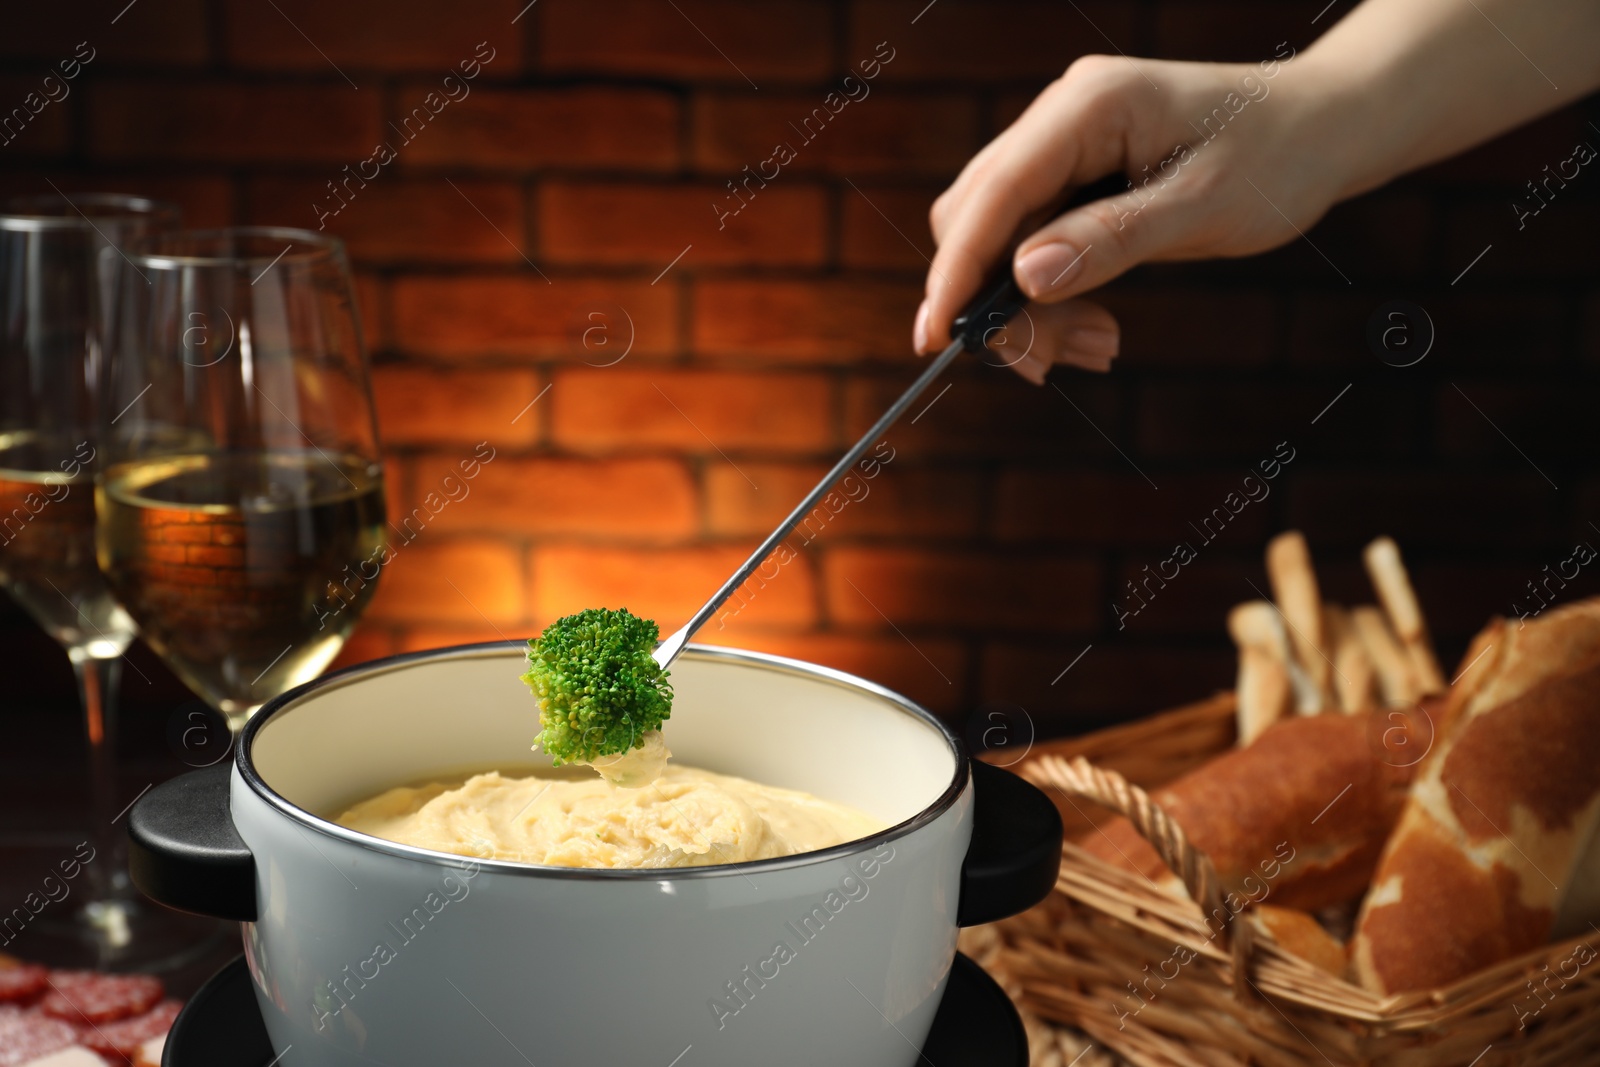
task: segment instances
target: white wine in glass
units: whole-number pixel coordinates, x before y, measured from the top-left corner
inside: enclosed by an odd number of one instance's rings
[[[375,573],[385,544],[383,485],[372,464],[352,456],[337,457],[304,450],[239,454],[200,453],[130,461],[111,468],[104,477],[100,500],[105,567],[123,603],[144,625],[144,636],[192,689],[231,718],[241,719],[266,699],[318,675],[334,657],[376,588],[361,572]]]
[[[339,241],[306,230],[238,228],[156,235],[135,244],[121,268],[108,340],[109,395],[127,410],[106,432],[97,496],[99,564],[117,598],[164,661],[237,730],[265,701],[319,674],[338,652],[372,596],[387,554],[383,480],[367,364],[346,256]]]

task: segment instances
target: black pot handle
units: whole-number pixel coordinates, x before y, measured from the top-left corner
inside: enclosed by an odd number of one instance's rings
[[[958,926],[969,927],[991,922],[1025,911],[1047,897],[1055,883],[1060,865],[1063,825],[1058,810],[1044,793],[1023,779],[1003,769],[975,759],[970,761],[974,790],[974,822],[972,838],[961,870],[961,891],[957,916]]]
[[[183,911],[234,921],[253,922],[257,917],[255,862],[252,854],[239,835],[231,819],[229,789],[232,760],[219,765],[189,772],[152,788],[134,804],[128,819],[130,876],[137,887],[157,903]]]

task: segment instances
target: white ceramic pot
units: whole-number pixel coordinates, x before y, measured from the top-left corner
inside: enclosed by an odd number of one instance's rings
[[[1044,897],[1054,879],[1062,828],[1044,795],[1004,771],[968,761],[957,738],[924,709],[878,686],[830,669],[746,652],[692,646],[672,668],[676,700],[666,733],[677,761],[854,805],[891,827],[866,839],[799,856],[702,868],[600,871],[478,860],[378,840],[328,821],[351,803],[391,787],[470,770],[534,765],[535,705],[521,681],[523,646],[496,644],[428,652],[371,663],[310,683],[272,702],[248,724],[231,764],[186,775],[149,792],[130,814],[131,873],[153,899],[188,910],[240,920],[260,1008],[275,1049],[293,1066],[517,1064],[687,1067],[821,1063],[878,1067],[916,1063],[953,960],[957,927],[1014,913]]]

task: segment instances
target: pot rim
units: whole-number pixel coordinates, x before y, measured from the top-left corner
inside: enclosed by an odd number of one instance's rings
[[[677,868],[575,868],[473,857],[393,842],[344,827],[293,804],[266,784],[253,765],[251,754],[256,735],[274,716],[314,692],[347,686],[370,676],[432,660],[485,658],[502,655],[526,643],[514,640],[469,644],[400,654],[351,666],[302,684],[268,701],[245,725],[236,748],[234,765],[244,783],[270,806],[305,828],[368,850],[412,860],[453,867],[475,865],[478,869],[522,877],[609,881],[661,881],[744,875],[822,864],[846,856],[862,853],[920,830],[944,815],[964,792],[970,779],[968,756],[961,740],[949,727],[922,706],[881,685],[840,670],[768,653],[689,643],[682,657],[746,664],[820,680],[873,695],[935,730],[946,743],[956,768],[949,783],[934,801],[911,817],[874,834],[820,850],[761,860]]]

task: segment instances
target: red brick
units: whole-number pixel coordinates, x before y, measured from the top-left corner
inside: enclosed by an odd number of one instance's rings
[[[519,550],[499,542],[480,539],[456,540],[432,539],[426,529],[413,543],[391,542],[396,557],[384,567],[369,612],[371,619],[385,622],[454,623],[496,626],[516,624],[526,616],[522,559]]]
[[[924,273],[936,248],[929,225],[929,211],[940,190],[936,188],[910,188],[859,184],[859,188],[842,195],[841,262],[847,267],[909,270]]]
[[[145,550],[144,555],[149,559],[166,563],[181,564],[189,562],[189,556],[190,548],[182,544],[150,544]]]
[[[1237,656],[1221,635],[1210,647],[1196,648],[1191,645],[1095,643],[1084,653],[1085,641],[1064,641],[1052,645],[996,643],[984,647],[980,671],[980,693],[985,700],[1011,702],[1025,709],[1039,738],[1081,733],[1116,721],[1149,715],[1233,687]]]
[[[699,169],[742,181],[743,168],[756,177],[754,189],[769,175],[805,171],[954,175],[978,147],[978,105],[967,95],[893,94],[868,88],[868,95],[852,102],[842,94],[835,95],[836,113],[824,103],[824,91],[754,96],[747,91],[703,94],[695,102],[693,160]],[[786,164],[779,159],[778,146],[786,146],[793,158]]]
[[[546,0],[537,7],[542,67],[556,73],[600,72],[738,83],[819,79],[830,71],[833,7],[820,0],[770,0],[757,6],[732,0],[679,0],[674,4],[661,4],[648,0],[617,0],[601,7],[580,0]]]
[[[1572,241],[1572,234],[1600,232],[1600,203],[1578,198],[1582,189],[1558,190],[1538,214],[1524,219],[1519,231],[1518,216],[1512,207],[1513,201],[1529,206],[1528,195],[1517,197],[1515,192],[1488,200],[1463,203],[1448,212],[1440,252],[1444,276],[1463,279],[1457,284],[1465,292],[1481,292],[1497,281],[1513,280],[1520,283],[1584,276],[1594,265],[1582,241]],[[1544,167],[1543,160],[1535,168],[1530,160],[1530,170]]]
[[[959,641],[934,638],[919,639],[914,647],[896,635],[887,637],[837,634],[797,634],[750,632],[737,635],[736,642],[739,648],[770,653],[830,667],[861,677],[906,696],[932,711],[947,717],[964,709],[968,682],[968,654]],[[711,644],[730,643],[722,633],[705,641]]]
[[[693,347],[698,355],[745,358],[754,356],[811,363],[855,364],[864,358],[890,358],[910,364],[910,326],[922,292],[920,284],[851,279],[808,281],[712,279],[694,283]]]
[[[482,71],[500,77],[515,75],[521,68],[521,27],[510,25],[520,6],[515,0],[497,0],[460,7],[436,5],[422,0],[348,0],[335,4],[304,0],[278,0],[267,4],[228,0],[225,11],[226,51],[231,65],[245,69],[280,70],[333,74],[332,65],[351,75],[363,71],[426,70],[442,76],[460,72],[459,62],[474,59],[479,42],[487,42],[494,52]],[[362,89],[379,88],[375,79],[370,86],[360,78],[353,79]]]
[[[1251,464],[1271,457],[1280,441],[1299,451],[1314,444],[1317,456],[1391,457],[1412,452],[1419,422],[1417,406],[1409,395],[1385,386],[1389,379],[1357,382],[1343,397],[1339,395],[1351,379],[1323,384],[1264,385],[1229,382],[1151,384],[1140,397],[1138,447],[1142,454],[1174,458],[1227,457]]]
[[[1497,552],[1498,559],[1474,558],[1468,561],[1432,561],[1425,555],[1408,553],[1407,563],[1432,635],[1438,646],[1447,677],[1453,678],[1464,666],[1455,653],[1493,616],[1515,618],[1520,612],[1538,610],[1539,600],[1527,587],[1530,581],[1543,593],[1541,583],[1547,578],[1546,565],[1552,575],[1570,556],[1578,541],[1600,546],[1594,530],[1584,525],[1579,535],[1545,550],[1525,550],[1515,553]],[[1557,606],[1600,593],[1600,568],[1585,566],[1564,590],[1556,580],[1549,583]]]
[[[537,623],[544,625],[560,616],[591,607],[626,607],[640,616],[657,620],[666,634],[681,626],[743,561],[755,544],[735,546],[712,546],[664,550],[633,550],[572,546],[545,546],[534,550],[533,601]],[[788,628],[813,625],[817,617],[815,580],[809,558],[798,555],[761,587],[747,586],[743,608],[731,607],[725,626],[717,618],[707,623],[701,639],[708,641],[773,627]]]
[[[532,257],[526,241],[524,197],[516,183],[461,179],[447,180],[408,180],[382,172],[364,188],[353,170],[330,173],[326,179],[259,179],[248,185],[252,219],[260,224],[322,229],[345,240],[356,262],[381,263],[397,262],[526,264]],[[342,200],[326,186],[331,179],[348,200]]]
[[[160,83],[107,80],[88,87],[90,152],[102,159],[144,159],[168,162],[234,163],[299,161],[344,164],[367,158],[381,135],[379,97],[375,92],[357,93],[344,86],[250,85],[223,83]]]
[[[1176,563],[1163,565],[1172,555],[1171,547],[1128,554],[1112,576],[1111,605],[1107,613],[1113,631],[1145,636],[1212,638],[1225,634],[1228,613],[1236,604],[1260,598],[1269,588],[1262,559],[1262,541],[1247,545],[1248,551],[1240,554],[1210,543],[1191,531],[1187,538],[1178,538],[1195,550],[1198,556],[1179,568],[1173,578],[1162,578],[1163,568],[1170,575]]]
[[[1600,292],[1591,293],[1585,302],[1582,313],[1581,338],[1581,352],[1584,359],[1590,364],[1600,363]]]
[[[859,469],[850,484],[835,488],[833,500],[846,502],[836,512],[822,504],[824,518],[813,519],[790,537],[797,546],[809,538],[835,544],[839,538],[880,537],[935,539],[975,536],[982,516],[981,480],[976,470],[953,467],[911,467],[902,463],[876,467],[876,476],[868,480]],[[708,529],[713,535],[764,535],[777,526],[827,471],[823,464],[743,463],[739,468],[715,462],[705,469]]]
[[[1357,547],[1384,533],[1394,537],[1403,549],[1440,547],[1507,548],[1546,545],[1552,533],[1557,491],[1515,456],[1488,471],[1481,461],[1468,467],[1440,470],[1387,464],[1383,470],[1299,471],[1288,488],[1288,525],[1304,531],[1312,546]]]
[[[1057,371],[1045,387],[1032,386],[1008,369],[985,366],[964,355],[967,371],[948,373],[948,392],[937,382],[886,435],[894,449],[919,457],[932,455],[961,457],[1060,454],[1125,462],[1101,434],[1107,434],[1125,450],[1132,451],[1119,423],[1117,383],[1085,374]],[[908,370],[893,377],[855,377],[846,384],[846,436],[852,439],[866,431],[908,385],[912,374],[920,369],[922,361],[908,360]]]
[[[1600,445],[1592,431],[1600,394],[1593,384],[1549,376],[1537,381],[1459,380],[1438,387],[1434,418],[1437,448],[1441,455],[1498,459],[1507,462],[1533,464],[1559,484],[1575,459],[1592,461],[1600,452]]]
[[[1287,40],[1290,46],[1300,51],[1334,20],[1330,19],[1315,27],[1308,19],[1285,19],[1283,7],[1263,0],[1166,0],[1155,7],[1155,44],[1150,53],[1165,58],[1256,63],[1279,54],[1279,43]]]
[[[412,626],[401,629],[398,640],[399,652],[413,652],[465,645],[509,641],[519,643],[534,635],[527,625],[509,624],[503,627],[494,627],[481,624],[477,626],[465,625],[451,627],[429,626]]]
[[[859,0],[852,7],[846,58],[852,66],[872,57],[879,42],[887,41],[896,53],[881,75],[892,81],[916,78],[947,84],[953,80],[1010,81],[1056,78],[1080,54],[1112,51],[1105,36],[1124,51],[1136,55],[1135,36],[1136,8],[1104,0],[1079,0],[1074,6],[1035,0],[980,2],[976,0],[941,0],[912,24],[927,0]]]
[[[1573,479],[1571,488],[1573,499],[1567,520],[1561,524],[1554,543],[1561,545],[1581,539],[1587,539],[1600,535],[1600,520],[1587,518],[1600,513],[1600,481],[1593,477]],[[1595,544],[1600,547],[1600,540]]]
[[[463,506],[474,490],[476,479],[486,465],[498,457],[493,447],[486,444],[480,447],[459,445],[432,458],[436,461],[426,472],[416,471],[416,462],[409,462],[402,457],[392,456],[386,464],[386,514],[391,542],[397,545],[411,543],[426,534],[436,536],[442,531],[472,533],[480,532],[463,517]]]
[[[71,196],[80,193],[122,193],[171,202],[180,208],[182,226],[193,228],[215,228],[229,225],[234,221],[232,183],[224,177],[96,167],[92,172],[46,169],[34,170],[12,169],[0,176],[0,195],[13,196],[54,194],[59,190]]]
[[[1339,292],[1309,292],[1297,294],[1291,302],[1289,351],[1291,364],[1299,368],[1336,369],[1361,367],[1366,370],[1379,361],[1365,337],[1369,321],[1390,298],[1370,291],[1360,292]],[[1406,336],[1411,339],[1420,335],[1411,329]]]
[[[1499,291],[1491,301],[1477,295],[1452,292],[1427,295],[1419,304],[1432,322],[1435,339],[1423,370],[1439,365],[1447,351],[1451,368],[1503,369],[1508,366],[1548,368],[1559,362],[1566,347],[1565,301],[1553,296]],[[1370,292],[1350,294],[1303,294],[1295,299],[1291,319],[1291,350],[1293,362],[1306,367],[1347,368],[1367,360],[1369,366],[1378,362],[1365,337],[1369,322],[1393,297]],[[1410,335],[1420,340],[1421,330],[1413,325]]]
[[[615,87],[573,87],[505,90],[475,87],[466,99],[449,105],[447,120],[432,125],[400,154],[399,165],[500,168],[522,172],[534,168],[614,168],[631,171],[661,171],[676,168],[680,159],[680,109],[674,95],[659,90]],[[434,86],[428,83],[399,93],[398,112],[408,114]]]
[[[1361,551],[1366,545],[1338,545],[1318,540],[1310,545],[1321,597],[1327,602],[1348,605],[1372,604],[1377,602],[1377,595],[1361,559]],[[1428,548],[1402,543],[1406,568],[1414,573],[1417,567],[1428,558]],[[1265,591],[1269,587],[1257,576],[1253,581]],[[1264,574],[1264,544],[1260,554]]]
[[[1316,280],[1321,284],[1349,284],[1340,275],[1373,278],[1434,280],[1438,237],[1437,208],[1435,198],[1400,188],[1385,188],[1337,205],[1309,232],[1309,239],[1292,242],[1286,250],[1298,260],[1296,275]]]
[[[383,282],[378,276],[358,271],[354,277],[357,310],[360,317],[363,339],[368,353],[383,351],[387,345],[387,322],[383,294]]]
[[[723,187],[708,184],[674,185],[551,182],[538,192],[538,215],[542,254],[557,264],[635,265],[661,271],[683,254],[674,271],[712,265],[821,265],[825,256],[826,202],[821,190],[792,184],[764,189],[735,216],[720,220],[716,210],[739,204]]]
[[[73,94],[56,101],[50,100],[44,91],[42,77],[0,77],[0,101],[4,101],[0,115],[0,149],[12,155],[39,156],[66,153],[71,142],[71,121],[69,108],[76,107]]]
[[[1117,318],[1121,328],[1121,367],[1161,366],[1182,368],[1259,367],[1272,363],[1280,330],[1279,302],[1266,293],[1221,289],[1163,289],[1121,289],[1095,295],[1092,299],[1108,308]]]
[[[338,655],[330,665],[327,671],[333,671],[365,662],[393,655],[401,649],[393,631],[386,627],[363,620],[346,640]]]
[[[373,385],[383,440],[391,445],[470,444],[486,440],[499,447],[530,446],[538,441],[545,408],[533,402],[543,387],[539,374],[530,370],[447,371],[409,367],[384,366],[374,370]]]
[[[831,389],[828,379],[815,375],[673,370],[629,370],[622,368],[558,371],[551,394],[553,439],[559,446],[587,451],[647,447],[668,447],[698,454],[750,449],[763,453],[825,450],[833,445]]]
[[[32,6],[25,15],[8,19],[7,32],[0,40],[0,58],[41,60],[53,65],[74,57],[81,41],[95,50],[86,69],[131,65],[190,66],[206,62],[209,52],[207,6],[203,0],[170,0],[158,5],[135,5],[129,10],[127,0],[91,0],[87,3]]]
[[[996,135],[1008,128],[1014,121],[1022,115],[1038,94],[1034,91],[999,93],[993,106],[989,132],[991,136]]]
[[[484,356],[566,358],[603,365],[616,358],[598,340],[625,347],[629,359],[675,352],[678,327],[678,301],[675,289],[638,282],[560,279],[549,283],[531,274],[518,277],[401,277],[392,282],[394,344],[403,351],[452,357]],[[585,333],[600,325],[605,334]],[[588,317],[601,314],[603,323]]]
[[[220,568],[236,568],[246,565],[246,553],[243,547],[229,546],[191,545],[183,549],[184,561],[188,563]],[[160,546],[153,546],[151,550],[154,554]],[[276,564],[275,558],[272,562]]]
[[[698,528],[697,498],[690,475],[681,461],[665,459],[635,459],[602,461],[562,458],[527,458],[501,454],[482,466],[477,478],[468,483],[470,495],[443,512],[436,521],[442,531],[493,532],[516,536],[569,536],[617,541],[659,543],[688,539]],[[443,454],[419,459],[415,465],[418,491],[441,484],[444,477],[457,471],[458,456]]]
[[[874,629],[950,626],[968,629],[1088,632],[1102,620],[1102,580],[1098,566],[1085,558],[1052,554],[995,556],[973,552],[841,547],[828,550],[823,560],[829,621]]]
[[[1230,492],[1248,500],[1246,489],[1262,499],[1248,502],[1222,528],[1225,532],[1217,539],[1233,548],[1261,542],[1269,533],[1277,504],[1271,502],[1285,482],[1263,479],[1258,471],[1242,465],[1235,470],[1190,474],[1161,473],[1158,491],[1131,469],[1067,470],[1056,467],[1024,467],[1001,471],[994,508],[994,532],[1001,541],[1103,545],[1109,547],[1140,545],[1169,549],[1181,541],[1198,542],[1201,536],[1190,524],[1203,522],[1217,508],[1228,510],[1224,502]],[[1243,483],[1247,475],[1255,476],[1247,488]],[[1220,527],[1213,519],[1213,532]]]
[[[403,462],[391,454],[383,458],[383,468],[386,518],[392,528],[396,528],[416,502]]]

